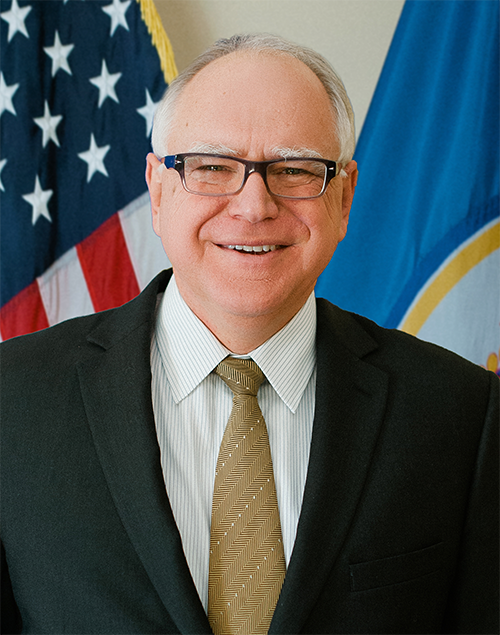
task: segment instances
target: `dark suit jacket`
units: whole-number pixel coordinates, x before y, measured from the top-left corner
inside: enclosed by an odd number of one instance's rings
[[[318,299],[317,362],[317,399],[309,469],[295,546],[270,633],[492,633],[496,631],[498,582],[497,490],[498,378],[444,350],[380,327]],[[210,628],[190,575],[163,482],[151,400],[150,345],[157,293],[165,287],[169,274],[163,273],[137,298],[121,308],[67,322],[42,332],[7,342],[2,346],[2,538],[8,566],[4,566],[4,632],[15,630],[20,615],[24,633],[118,634],[210,633]]]

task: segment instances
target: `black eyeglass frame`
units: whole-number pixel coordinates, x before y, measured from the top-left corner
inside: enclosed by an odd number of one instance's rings
[[[330,181],[338,175],[341,167],[339,163],[331,160],[313,157],[296,157],[280,158],[267,161],[251,161],[228,155],[210,154],[191,152],[165,156],[162,160],[167,169],[174,169],[179,173],[183,187],[189,193],[204,196],[216,197],[221,196],[229,196],[237,194],[242,190],[246,183],[249,176],[254,173],[260,174],[270,195],[285,198],[297,200],[304,200],[318,198],[323,195]],[[239,189],[234,192],[217,194],[196,192],[189,189],[185,181],[184,160],[192,156],[201,156],[233,160],[245,166],[245,170],[243,180]],[[317,195],[304,197],[289,196],[281,194],[276,194],[270,190],[267,181],[267,170],[268,166],[273,164],[288,161],[309,161],[322,163],[327,167],[321,191]]]

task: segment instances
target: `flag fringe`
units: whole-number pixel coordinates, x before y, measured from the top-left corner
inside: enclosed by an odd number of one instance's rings
[[[136,0],[140,3],[141,14],[151,36],[153,45],[156,47],[160,58],[161,67],[163,71],[165,79],[168,84],[176,77],[178,72],[175,63],[173,50],[160,18],[153,0]]]

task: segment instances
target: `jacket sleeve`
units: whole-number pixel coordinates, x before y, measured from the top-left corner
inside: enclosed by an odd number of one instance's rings
[[[448,606],[447,618],[443,632],[458,634],[490,634],[499,633],[499,497],[498,493],[499,477],[498,469],[499,437],[499,382],[497,377],[492,374],[489,404],[487,410],[473,478],[470,487],[469,503],[462,534],[461,551],[454,584]]]

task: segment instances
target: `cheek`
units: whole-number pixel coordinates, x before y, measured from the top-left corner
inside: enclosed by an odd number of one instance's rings
[[[307,225],[309,233],[308,250],[304,252],[307,256],[305,266],[308,267],[318,275],[327,265],[331,259],[339,242],[343,239],[345,233],[342,222],[341,203],[341,198],[334,193],[326,198],[327,195],[317,201],[315,209],[311,209],[308,214],[302,217],[305,225]]]
[[[297,215],[301,221],[308,229],[310,237],[313,243],[325,244],[332,243],[339,240],[339,235],[342,231],[341,197],[334,192],[325,194],[322,198],[312,201],[309,208],[302,210],[302,213]]]
[[[191,259],[203,245],[204,236],[210,224],[219,212],[217,200],[206,197],[202,197],[186,193],[181,184],[177,189],[172,188],[169,197],[163,201],[159,221],[163,246],[169,258],[173,262],[170,254],[181,254],[187,259]]]

